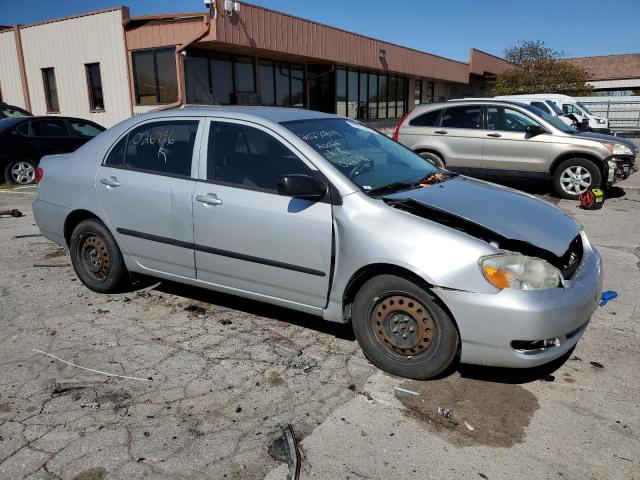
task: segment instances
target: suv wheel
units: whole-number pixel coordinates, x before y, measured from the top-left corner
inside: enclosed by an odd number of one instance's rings
[[[420,152],[419,155],[421,157],[433,165],[439,168],[444,169],[446,168],[443,160],[439,155],[429,152]]]
[[[410,379],[428,379],[439,374],[452,364],[458,351],[458,335],[457,330],[448,314],[437,304],[434,297],[422,288],[406,278],[392,275],[381,275],[371,279],[364,284],[356,296],[353,307],[353,327],[355,335],[366,357],[377,367],[389,373]]]
[[[4,173],[5,182],[20,185],[27,185],[35,182],[36,164],[30,160],[19,160],[8,163]]]
[[[79,223],[73,231],[70,241],[70,254],[73,266],[78,277],[89,289],[101,293],[116,293],[127,278],[127,272],[122,255],[112,235],[103,223],[96,219],[88,219]]]
[[[563,198],[577,200],[579,195],[587,191],[601,186],[601,173],[596,164],[589,160],[578,158],[566,160],[560,163],[556,169],[553,179],[554,190]]]

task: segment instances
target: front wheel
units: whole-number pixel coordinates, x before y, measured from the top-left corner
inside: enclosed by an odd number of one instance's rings
[[[438,304],[433,296],[415,283],[404,277],[392,275],[381,275],[371,279],[365,283],[356,296],[353,307],[353,327],[355,335],[366,357],[377,367],[389,373],[406,378],[421,380],[431,378],[441,373],[451,365],[457,354],[459,338],[457,330],[451,318]]]
[[[5,170],[4,174],[6,182],[19,185],[26,185],[34,183],[35,177],[36,166],[34,162],[30,160],[17,160],[8,164]]]
[[[112,235],[103,223],[96,219],[88,219],[79,223],[72,232],[70,243],[70,254],[72,263],[78,277],[89,289],[101,293],[116,293],[127,279],[127,272],[122,255]]]
[[[585,159],[576,158],[563,161],[557,168],[553,177],[553,183],[556,193],[563,198],[573,200],[577,200],[580,195],[594,188],[600,188],[602,180],[601,172],[595,163]]]
[[[432,165],[442,169],[446,169],[445,164],[443,160],[439,155],[429,152],[420,152],[419,155],[421,157],[428,162],[432,164]]]

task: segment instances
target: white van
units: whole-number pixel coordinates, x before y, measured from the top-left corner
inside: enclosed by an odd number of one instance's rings
[[[552,115],[557,116],[566,123],[568,118],[566,115],[573,115],[578,121],[587,120],[589,130],[593,132],[609,134],[610,132],[608,119],[594,115],[589,111],[587,107],[572,97],[566,95],[556,94],[528,94],[524,95],[499,96],[495,99],[501,99],[517,101],[530,104],[539,108],[548,113],[548,108],[554,109]]]

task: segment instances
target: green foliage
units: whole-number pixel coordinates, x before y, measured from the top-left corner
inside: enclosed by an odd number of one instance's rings
[[[548,47],[541,41],[527,41],[505,50],[504,58],[518,66],[496,76],[492,91],[492,95],[504,95],[546,93],[557,93],[575,96],[586,96],[591,95],[593,88],[586,84],[588,77],[587,71],[571,63],[561,60],[563,53]]]

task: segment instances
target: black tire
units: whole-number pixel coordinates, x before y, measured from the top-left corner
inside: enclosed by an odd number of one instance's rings
[[[4,171],[4,179],[6,183],[14,184],[19,185],[24,185],[33,184],[35,181],[35,171],[37,167],[36,162],[31,160],[25,159],[23,160],[15,160],[11,161],[6,167]],[[12,171],[14,167],[21,164],[27,166],[28,166],[28,180],[23,182],[17,179],[12,175]]]
[[[70,240],[70,255],[75,272],[85,286],[94,291],[101,293],[114,293],[119,291],[129,276],[121,253],[113,236],[102,222],[96,219],[88,219],[80,222],[73,230]]]
[[[370,279],[361,288],[357,294],[353,306],[352,322],[355,335],[366,357],[377,367],[389,373],[406,378],[422,380],[436,376],[448,368],[455,359],[458,349],[459,336],[453,321],[449,316],[438,304],[434,296],[407,278],[399,276],[385,274]],[[410,335],[406,341],[401,338],[404,334]]]
[[[558,165],[553,176],[553,183],[554,189],[559,196],[566,199],[577,200],[579,196],[584,191],[577,191],[578,189],[586,191],[596,188],[600,188],[602,183],[602,175],[598,166],[593,162],[589,160],[581,158],[566,159]],[[565,173],[569,169],[580,171],[588,171],[590,178],[584,180],[589,186],[576,186],[562,188],[563,186],[572,185],[566,183],[569,174]],[[564,188],[569,188],[570,192]]]
[[[420,152],[419,155],[420,156],[427,161],[433,165],[439,168],[445,169],[446,168],[444,160],[438,155],[434,153],[430,152]]]

